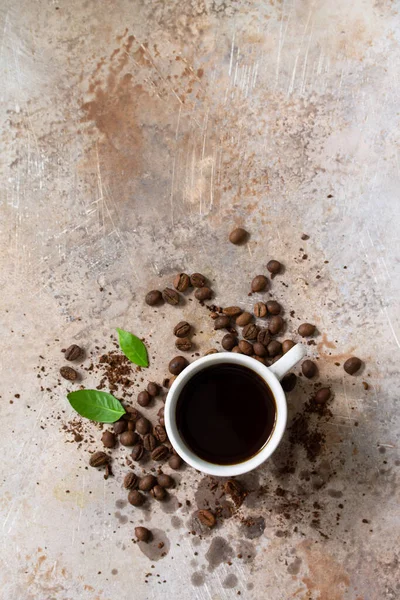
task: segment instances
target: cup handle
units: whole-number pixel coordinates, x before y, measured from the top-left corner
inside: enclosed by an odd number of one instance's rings
[[[306,347],[302,344],[299,343],[294,346],[275,363],[268,368],[274,373],[278,380],[281,380],[286,373],[290,370],[307,354]]]

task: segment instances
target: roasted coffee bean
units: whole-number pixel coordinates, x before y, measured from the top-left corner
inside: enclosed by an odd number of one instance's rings
[[[60,373],[63,378],[69,381],[74,382],[78,378],[78,374],[72,367],[66,366],[64,366],[60,368]]]
[[[230,317],[226,315],[224,315],[217,317],[214,322],[214,330],[218,330],[230,327]]]
[[[160,391],[160,387],[157,383],[153,382],[149,382],[147,386],[147,391],[151,397],[155,397],[159,395]]]
[[[237,245],[243,244],[248,238],[248,233],[245,229],[238,227],[240,228],[236,228],[232,231],[231,232],[229,236],[229,240],[232,244]]]
[[[160,291],[156,290],[152,290],[146,294],[145,299],[146,304],[150,306],[155,306],[161,304],[163,301],[163,297]]]
[[[141,416],[139,412],[136,408],[129,406],[125,406],[126,414],[121,417],[129,421],[135,421]]]
[[[204,356],[207,356],[213,354],[218,353],[218,350],[214,348],[209,349],[206,353],[205,351]]]
[[[70,361],[74,361],[78,359],[82,356],[83,352],[82,348],[75,344],[73,344],[66,349],[64,355],[65,360]]]
[[[315,325],[313,325],[308,323],[304,323],[300,325],[298,329],[298,333],[303,337],[308,337],[313,335],[315,331]]]
[[[135,431],[136,427],[136,421],[128,421],[127,424],[127,430],[130,431]]]
[[[293,373],[289,373],[283,377],[281,381],[281,385],[284,391],[287,392],[291,392],[294,388],[296,386],[297,380],[297,376]]]
[[[152,452],[156,447],[158,443],[156,439],[153,434],[149,433],[148,433],[143,436],[143,445],[144,447],[147,451]]]
[[[137,401],[139,405],[143,407],[147,407],[150,404],[151,398],[148,392],[147,391],[143,391],[138,394],[138,396]]]
[[[136,474],[132,472],[130,472],[125,475],[124,482],[123,481],[124,488],[129,489],[133,489],[137,487],[138,483],[138,478]]]
[[[236,319],[236,324],[241,327],[243,327],[249,324],[249,323],[253,321],[253,315],[252,315],[248,312],[243,312],[243,313],[239,315]]]
[[[96,451],[98,452],[93,453],[90,458],[89,461],[89,465],[93,467],[100,467],[105,465],[109,463],[110,459],[110,457],[105,453],[101,451]]]
[[[157,484],[157,480],[155,476],[151,474],[148,474],[141,478],[139,482],[139,490],[144,491],[149,491]]]
[[[164,415],[165,407],[163,406],[158,410],[157,415],[159,419],[164,417]]]
[[[190,280],[189,276],[185,273],[180,273],[176,275],[174,279],[173,284],[176,290],[180,292],[185,292],[188,288],[190,285]]]
[[[258,356],[254,354],[252,357],[253,358],[259,362],[265,365],[267,364],[266,362],[266,358]]]
[[[258,334],[257,337],[257,341],[267,347],[271,340],[271,338],[268,329],[261,329]]]
[[[192,347],[192,343],[190,339],[190,338],[185,337],[187,338],[178,338],[175,343],[176,348],[180,351],[190,351]]]
[[[251,356],[253,353],[253,345],[249,342],[245,340],[241,340],[239,343],[239,346],[240,352],[246,355]]]
[[[133,431],[128,431],[130,430],[123,432],[120,436],[120,443],[124,446],[131,447],[129,446],[134,446],[138,441],[138,435]]]
[[[224,314],[230,317],[236,317],[238,316],[243,312],[241,308],[236,306],[231,306],[223,309],[223,314]]]
[[[238,480],[230,479],[225,483],[224,488],[225,493],[231,497],[236,507],[238,507],[242,504],[244,500],[246,495],[245,490],[241,483]]]
[[[218,313],[214,312],[211,312],[210,315],[210,317],[214,320],[218,318]]]
[[[179,470],[181,467],[183,463],[181,457],[175,454],[173,454],[169,459],[168,463],[171,469],[172,468],[174,470]]]
[[[344,364],[343,367],[346,373],[350,375],[354,375],[360,368],[362,364],[362,362],[359,358],[355,357],[350,357],[352,358],[347,359]]]
[[[196,288],[200,288],[204,287],[206,283],[206,279],[205,276],[199,273],[195,273],[190,276],[190,281],[192,286]]]
[[[164,443],[168,438],[166,431],[164,427],[160,425],[157,425],[153,427],[153,434],[156,439],[161,443]]]
[[[143,542],[148,542],[151,538],[151,531],[146,528],[142,526],[138,526],[140,527],[135,527],[135,535],[138,541]]]
[[[284,322],[281,316],[277,315],[278,316],[273,316],[269,322],[268,327],[269,331],[271,335],[275,335],[279,333],[283,327],[284,323]]]
[[[159,485],[163,488],[170,488],[174,486],[174,481],[172,477],[166,474],[162,473],[158,476],[157,481],[158,485]]]
[[[267,356],[268,353],[267,350],[264,345],[258,342],[255,342],[253,346],[253,350],[255,354],[259,357],[263,357]]]
[[[319,404],[323,404],[327,402],[331,396],[331,392],[330,388],[320,388],[317,392],[314,397],[315,402]]]
[[[169,288],[165,288],[162,293],[162,296],[165,301],[166,302],[171,305],[175,305],[179,304],[180,299],[180,295],[173,289]]]
[[[282,309],[281,305],[276,301],[267,301],[266,305],[267,307],[268,313],[270,313],[272,315],[279,315]]]
[[[252,323],[251,323],[243,327],[242,334],[244,339],[247,340],[256,340],[257,338],[258,333],[260,329],[259,327]]]
[[[136,506],[142,506],[145,501],[145,497],[137,490],[134,489],[129,492],[128,497],[128,501],[131,505]]]
[[[149,432],[151,428],[151,424],[149,420],[144,417],[142,417],[137,420],[136,425],[136,430],[139,434],[143,435]]]
[[[259,275],[255,277],[254,277],[251,283],[251,291],[254,292],[258,292],[262,291],[266,289],[268,282],[268,278],[263,275]]]
[[[275,355],[272,360],[272,364],[273,364],[282,358],[283,354],[280,353],[280,354]]]
[[[144,448],[142,444],[140,443],[138,443],[133,446],[131,454],[131,458],[135,461],[139,461],[143,456],[144,452]]]
[[[172,375],[169,380],[168,387],[168,389],[170,389],[175,380],[177,376],[176,375]]]
[[[153,497],[157,500],[160,501],[164,500],[166,496],[166,492],[164,488],[157,484],[152,488],[150,492]]]
[[[295,344],[292,340],[285,340],[282,344],[282,350],[283,354],[287,353]]]
[[[231,351],[237,344],[237,339],[235,335],[228,333],[222,339],[221,344],[224,350],[229,351]]]
[[[254,312],[255,317],[260,318],[262,318],[266,316],[267,314],[267,306],[262,302],[257,302],[254,306],[253,310]]]
[[[188,336],[191,330],[191,326],[188,322],[184,321],[180,321],[174,328],[173,332],[175,336],[180,338],[184,338]]]
[[[308,359],[303,362],[301,367],[303,375],[308,378],[312,378],[317,372],[317,367],[315,363]]]
[[[186,358],[182,356],[176,356],[170,361],[169,366],[169,370],[172,375],[179,375],[188,365],[189,364]]]
[[[119,435],[125,431],[126,431],[127,427],[127,421],[126,421],[122,419],[119,420],[113,424],[113,429],[115,434],[118,435]]]
[[[207,287],[202,287],[204,288],[200,288],[196,289],[194,294],[196,298],[197,299],[202,302],[203,301],[208,300],[212,298],[212,291],[211,289]]]
[[[216,523],[216,519],[213,513],[209,510],[203,509],[205,510],[198,510],[196,514],[197,517],[202,524],[210,528],[214,527]]]
[[[160,445],[152,451],[151,456],[152,459],[156,461],[162,461],[166,459],[168,457],[169,453],[169,449],[164,445]]]
[[[282,345],[279,341],[275,340],[272,340],[268,345],[267,347],[268,353],[270,357],[273,357],[279,354],[281,354],[282,350]]]
[[[279,273],[281,270],[282,266],[280,262],[276,260],[270,260],[267,264],[267,268],[269,272],[275,275]]]
[[[113,432],[106,430],[108,431],[104,431],[102,435],[101,440],[104,446],[108,448],[112,448],[115,446],[116,442],[116,437]]]

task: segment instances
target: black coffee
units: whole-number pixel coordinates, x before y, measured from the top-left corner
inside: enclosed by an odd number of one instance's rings
[[[243,462],[257,453],[264,445],[270,436],[274,427],[276,415],[276,407],[272,392],[264,381],[253,371],[244,366],[228,363],[223,363],[205,369],[193,376],[183,389],[178,399],[176,413],[177,427],[184,441],[196,455],[211,463],[223,465]]]

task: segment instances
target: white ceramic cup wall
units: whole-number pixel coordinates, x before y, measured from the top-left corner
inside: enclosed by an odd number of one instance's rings
[[[169,391],[166,401],[164,415],[167,434],[174,448],[184,461],[199,471],[212,475],[229,477],[239,475],[250,471],[256,468],[272,455],[282,439],[285,430],[287,419],[287,407],[285,394],[280,382],[283,376],[299,361],[306,355],[306,348],[301,344],[297,344],[269,368],[258,361],[242,354],[226,352],[216,353],[199,359],[188,366],[175,380]],[[228,363],[240,365],[247,367],[256,373],[266,382],[273,394],[276,406],[276,418],[273,431],[266,443],[255,455],[240,463],[227,465],[219,465],[204,460],[196,455],[186,444],[180,435],[176,422],[176,408],[178,399],[183,388],[190,379],[201,370],[222,363]]]

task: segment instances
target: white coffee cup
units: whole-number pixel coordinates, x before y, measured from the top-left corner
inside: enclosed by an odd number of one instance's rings
[[[224,477],[236,476],[253,470],[269,458],[276,449],[282,438],[285,430],[287,419],[287,407],[285,394],[280,382],[283,376],[299,361],[306,355],[306,347],[299,343],[292,348],[275,363],[269,367],[250,357],[239,353],[221,352],[206,356],[195,361],[182,371],[173,383],[167,396],[164,413],[166,430],[170,441],[177,452],[184,461],[196,469],[207,474]],[[183,388],[194,375],[205,368],[222,363],[230,363],[248,367],[264,380],[272,392],[276,407],[276,412],[274,428],[269,438],[263,447],[254,455],[248,459],[237,464],[220,465],[209,462],[197,456],[185,442],[180,435],[176,422],[176,408],[178,399]]]

